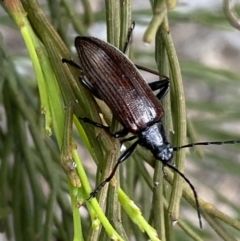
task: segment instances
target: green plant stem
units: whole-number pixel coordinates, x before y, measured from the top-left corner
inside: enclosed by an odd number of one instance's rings
[[[157,227],[158,231],[162,240],[166,240],[170,241],[171,239],[169,233],[172,231],[167,232],[172,226],[166,227],[169,223],[169,215],[166,215],[166,209],[163,209],[164,193],[165,195],[164,189],[164,185],[162,168],[162,164],[156,159],[155,170],[155,175],[156,181],[160,187],[155,187],[156,189],[160,189],[161,193],[158,198],[159,200],[158,202],[154,200],[155,205],[152,207],[159,206],[162,208],[157,212],[154,211],[154,217],[155,227]],[[161,31],[163,31],[160,26],[156,34],[155,58],[160,73],[169,76],[169,69],[166,52],[165,46],[161,37]],[[166,133],[168,140],[169,138],[169,133],[173,132],[173,128],[171,111],[170,94],[167,94],[162,101],[163,106],[165,113],[162,119]],[[157,220],[160,219],[162,220]]]
[[[119,8],[120,10],[120,5],[119,1],[110,1],[106,0],[105,2],[106,6],[106,12],[107,36],[107,41],[112,44],[118,48],[119,48],[120,40],[119,35],[120,37],[120,15]]]
[[[211,217],[211,216],[207,214],[203,214],[204,217],[215,231],[219,236],[220,237],[224,240],[227,241],[236,241],[238,240],[234,237],[233,237],[231,233],[227,231],[223,225],[214,217]]]
[[[154,180],[153,197],[153,202],[152,207],[154,214],[154,227],[156,227],[156,229],[162,241],[164,241],[166,240],[165,235],[166,237],[165,230],[164,214],[163,195],[163,178],[162,165],[160,162],[156,162],[156,165],[154,171],[154,177],[153,182]]]
[[[154,1],[153,12],[154,14],[149,25],[148,26],[143,37],[143,41],[146,43],[151,43],[155,37],[158,30],[163,21],[167,14],[167,7],[164,1],[160,0],[156,0],[158,1]]]
[[[70,1],[63,0],[62,3],[64,6],[68,16],[69,20],[71,20],[71,22],[76,32],[82,36],[86,35],[86,28],[85,30],[84,25],[81,19],[75,12],[75,10],[73,6]],[[86,13],[85,16],[89,16],[87,21],[90,21],[91,23],[91,15],[92,17],[91,9],[87,9],[89,10],[89,13]]]
[[[128,214],[132,221],[138,225],[141,231],[145,231],[148,235],[151,240],[156,241],[160,241],[160,239],[159,239],[155,229],[148,224],[148,223],[143,217],[139,208],[134,204],[132,200],[129,199],[127,195],[123,192],[121,188],[119,188],[119,192],[118,193],[119,197],[119,201],[120,201],[122,206],[124,209]]]
[[[225,15],[227,19],[231,25],[232,26],[237,29],[240,30],[240,25],[239,20],[236,16],[236,12],[235,15],[232,9],[231,9],[230,5],[231,0],[224,0],[223,3],[223,10]]]
[[[171,83],[171,95],[174,96],[173,105],[173,110],[172,110],[174,122],[174,129],[176,130],[176,134],[174,139],[174,143],[180,146],[186,142],[186,116],[185,103],[184,92],[181,74],[179,65],[176,53],[171,37],[169,33],[167,20],[165,19],[163,26],[163,31],[161,32],[161,36],[165,45],[170,67],[172,79]],[[173,222],[178,220],[179,216],[179,211],[180,201],[182,193],[182,184],[183,180],[179,175],[175,175],[175,180],[173,186],[172,193],[169,206],[169,211],[171,218]],[[185,151],[180,151],[175,154],[176,166],[180,172],[183,172],[185,163]]]
[[[119,49],[122,50],[126,42],[127,38],[128,31],[131,24],[132,18],[132,1],[130,0],[120,0],[120,18],[121,22],[120,31],[120,44]]]
[[[73,111],[73,110],[72,106],[68,106],[67,108],[66,106],[64,126],[63,143],[61,149],[61,163],[66,174],[69,179],[70,183],[75,187],[80,187],[81,185],[79,177],[74,165],[74,163],[72,155],[72,149],[73,149],[75,145],[72,140]]]
[[[76,197],[75,192],[78,192],[77,188],[73,187],[71,183],[69,183],[70,194],[72,203],[73,221],[74,226],[73,231],[74,229],[74,234],[73,241],[82,241],[84,240],[82,231],[81,220],[81,216],[79,212],[79,205]]]
[[[204,212],[208,213],[208,214],[213,216],[213,217],[218,219],[235,228],[240,231],[240,222],[230,217],[226,214],[222,212],[215,207],[211,204],[207,203],[205,203],[203,207],[204,211]]]
[[[55,189],[54,188],[49,196],[49,200],[48,198],[46,213],[47,213],[44,227],[43,234],[44,234],[43,236],[44,240],[49,241],[53,240],[52,239],[52,227],[54,212],[54,208],[56,200],[57,190]]]

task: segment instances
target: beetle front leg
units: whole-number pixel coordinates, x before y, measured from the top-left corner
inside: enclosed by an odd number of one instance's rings
[[[119,165],[120,164],[124,161],[133,153],[137,146],[139,141],[138,140],[130,146],[120,157],[114,167],[112,171],[108,177],[94,190],[90,193],[90,197],[86,200],[89,200],[97,195],[98,192],[104,187],[106,183],[110,182],[110,181],[113,177],[114,176],[117,169]]]

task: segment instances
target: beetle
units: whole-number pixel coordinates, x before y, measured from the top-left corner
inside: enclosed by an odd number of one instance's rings
[[[132,32],[134,28],[134,22],[132,26],[129,30],[126,43],[122,52],[112,45],[94,37],[90,37],[80,36],[75,38],[75,44],[80,62],[80,66],[70,60],[62,59],[62,62],[69,64],[81,70],[84,74],[84,78],[80,77],[82,84],[96,97],[104,101],[112,111],[114,115],[122,125],[123,129],[115,133],[109,133],[116,138],[120,138],[125,136],[130,132],[133,136],[123,141],[137,140],[121,155],[109,176],[94,190],[90,194],[89,199],[96,196],[98,192],[105,184],[111,180],[115,173],[119,164],[126,160],[134,151],[138,144],[151,151],[154,157],[162,162],[163,166],[167,166],[183,177],[190,186],[194,194],[200,225],[202,227],[199,203],[197,194],[194,187],[188,179],[176,168],[169,164],[172,159],[174,150],[167,139],[163,125],[161,120],[164,114],[164,111],[160,101],[162,100],[169,90],[169,78],[163,75],[164,79],[153,82],[148,85],[138,71],[137,67],[144,70],[149,70],[140,66],[135,66],[129,58],[125,55],[130,41]],[[109,131],[109,127],[96,122],[86,117],[79,117],[80,120]],[[156,96],[152,92],[159,89],[159,91]],[[162,76],[154,71],[150,72]]]
[[[130,59],[125,54],[129,44],[134,26],[133,24],[128,33],[127,41],[122,52],[112,45],[94,37],[90,37],[80,36],[75,39],[75,45],[80,61],[80,66],[70,60],[62,59],[62,62],[67,63],[83,71],[84,77],[79,79],[85,87],[90,90],[93,95],[106,103],[123,127],[123,129],[115,133],[110,134],[116,138],[125,137],[128,133],[132,133],[131,137],[124,140],[125,141],[136,140],[127,150],[125,150],[118,160],[109,176],[90,194],[90,198],[95,197],[98,192],[105,184],[111,180],[115,173],[119,164],[126,160],[134,151],[138,144],[151,151],[154,157],[162,162],[163,166],[167,166],[179,174],[190,186],[194,194],[200,226],[202,228],[200,209],[197,193],[194,187],[188,179],[176,168],[170,164],[173,157],[173,152],[183,148],[191,147],[196,145],[227,144],[240,143],[240,141],[212,142],[203,142],[193,143],[178,147],[172,147],[166,136],[162,121],[164,111],[160,101],[162,100],[169,90],[169,78],[151,70],[150,72],[164,77],[164,79],[147,84],[137,69],[149,70],[140,66],[134,65]],[[109,127],[96,122],[86,117],[79,117],[80,120],[109,131]],[[157,96],[152,92],[158,90]]]

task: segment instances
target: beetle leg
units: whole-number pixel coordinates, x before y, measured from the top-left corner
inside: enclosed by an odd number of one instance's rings
[[[118,160],[118,161],[116,165],[121,163],[125,161],[134,151],[139,143],[139,140],[138,140],[132,144],[120,157]]]
[[[123,139],[120,141],[122,145],[124,142],[125,142],[133,140],[137,138],[137,136],[131,136],[131,137]]]
[[[106,130],[109,134],[115,138],[120,138],[126,136],[128,134],[128,130],[125,128],[124,128],[121,130],[114,133],[111,133],[110,131],[110,127],[94,121],[89,118],[85,117],[77,117],[84,122],[95,126]]]
[[[127,39],[124,46],[123,51],[123,52],[125,55],[129,47],[131,41],[132,35],[132,33],[135,27],[135,22],[133,21],[131,26],[128,31]]]
[[[149,86],[152,90],[153,91],[165,88],[165,87],[169,87],[169,79],[162,79],[164,80],[159,80],[148,84]]]
[[[117,167],[131,155],[137,146],[139,141],[138,140],[130,146],[120,157],[114,167],[112,171],[108,177],[94,190],[90,193],[90,197],[87,199],[89,200],[97,195],[98,192],[103,188],[106,183],[110,182],[110,181],[113,177],[117,169]]]
[[[85,79],[80,77],[81,78],[79,78],[81,82],[93,95],[99,99],[101,99],[97,92]],[[63,57],[62,62],[65,63],[66,63],[72,66],[81,70],[82,70],[80,66],[73,61],[72,60],[64,59]]]
[[[157,75],[161,77],[164,77],[164,79],[153,82],[148,84],[149,86],[153,91],[161,89],[159,93],[156,95],[159,100],[162,100],[168,92],[169,90],[169,78],[166,76],[148,68],[139,65],[135,65],[138,69],[151,73],[155,75]]]
[[[78,117],[78,119],[82,120],[84,122],[95,126],[106,130],[107,131],[109,131],[109,126],[106,126],[100,123],[94,121],[86,117]]]
[[[169,80],[169,79],[166,75],[162,74],[157,71],[153,70],[143,66],[135,64],[136,68],[142,70],[146,72],[150,72],[149,73],[165,78],[162,80]]]
[[[155,96],[160,100],[162,100],[166,95],[169,91],[169,86],[170,85],[166,86],[160,90],[160,92]]]
[[[63,58],[62,59],[62,63],[66,63],[78,69],[82,70],[82,69],[79,65],[74,62],[74,61]]]
[[[101,99],[101,98],[97,92],[85,79],[80,77],[80,80],[83,85],[96,97],[99,99]]]
[[[165,80],[154,81],[156,82],[149,83],[149,87],[154,91],[160,89],[159,93],[156,95],[159,100],[162,100],[168,92],[169,90],[169,79],[163,79]]]
[[[112,136],[116,138],[120,138],[126,136],[129,132],[127,128],[124,128],[121,130],[111,134]]]

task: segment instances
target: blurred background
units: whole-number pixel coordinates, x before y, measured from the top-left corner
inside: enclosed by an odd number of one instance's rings
[[[239,106],[240,86],[240,35],[239,30],[230,25],[223,11],[223,0],[207,1],[186,1],[178,1],[177,7],[168,13],[171,34],[179,60],[184,86],[188,120],[194,130],[194,137],[196,141],[211,141],[240,140],[240,110]],[[212,204],[221,211],[236,220],[240,220],[240,144],[233,145],[207,146],[188,151],[185,170],[185,174],[191,181],[202,199]],[[3,73],[9,70],[0,65],[0,124],[1,133],[0,150],[0,166],[1,170],[0,183],[1,192],[0,201],[0,241],[10,240],[14,241],[21,240],[16,234],[22,232],[16,229],[17,222],[14,215],[18,207],[14,185],[14,177],[18,171],[22,171],[25,178],[26,200],[34,201],[33,195],[29,195],[31,178],[26,175],[26,169],[20,168],[8,142],[8,136],[14,135],[14,117],[8,116],[5,108],[15,108],[7,104],[3,97],[5,77]],[[30,95],[34,100],[32,109],[39,118],[38,127],[43,131],[43,117],[40,117],[40,111],[36,80],[31,61],[20,33],[11,18],[2,6],[0,8],[0,32],[1,38],[0,45],[15,68],[16,74],[22,82],[22,89],[18,90],[25,95]],[[143,42],[143,36],[152,17],[150,1],[144,0],[133,0],[133,14],[132,18],[136,24],[134,31],[131,49],[134,63],[151,68],[156,69],[154,50],[154,42],[147,44]],[[52,167],[58,172],[63,183],[61,189],[62,193],[57,200],[59,209],[54,220],[54,230],[49,240],[71,240],[72,234],[71,225],[71,208],[69,204],[68,189],[65,176],[57,160],[59,151],[53,139],[49,142],[52,149],[52,156],[56,159]],[[181,206],[180,216],[191,225],[193,224],[196,231],[203,240],[240,240],[240,229],[223,224],[231,235],[232,239],[220,238],[210,226],[204,221],[204,229],[199,232],[196,211],[183,200]],[[86,34],[106,40],[105,6],[104,1],[98,0],[89,1],[92,11],[92,22],[86,30]],[[95,165],[86,149],[76,137],[78,141],[78,151],[92,180],[92,188],[95,184]],[[52,16],[53,11],[49,7],[48,1],[38,1],[41,8],[55,27],[60,23],[53,22],[61,15],[61,20],[68,17],[64,9],[66,5],[63,1],[59,1],[59,16]],[[64,30],[68,29],[64,34],[65,42],[77,60],[74,45],[74,38],[79,35],[69,23],[64,29],[56,27],[62,37]],[[134,199],[134,196],[130,196],[142,211],[146,219],[149,215],[148,202],[144,198]],[[75,15],[83,15],[83,5],[81,1],[68,1]],[[194,240],[176,226],[173,240]],[[41,193],[47,198],[50,190],[45,178],[40,179]],[[233,12],[237,18],[240,11],[240,1],[235,1]],[[129,240],[147,240],[147,236],[141,235],[137,236],[133,233]],[[144,73],[145,80],[149,82],[156,80],[156,76]],[[21,215],[32,210],[22,210],[18,218],[19,223]],[[30,240],[44,240],[41,235]],[[85,209],[82,214],[87,220],[88,216]],[[43,171],[40,163],[37,168],[39,172]],[[32,142],[28,140],[28,145],[34,149]],[[62,227],[64,235],[58,230]],[[124,169],[128,164],[127,160],[123,167]],[[31,140],[31,136],[28,132],[27,137]],[[8,184],[4,188],[3,181]],[[84,227],[90,227],[87,222]],[[154,174],[150,168],[150,175]],[[10,117],[12,121],[8,122]]]

